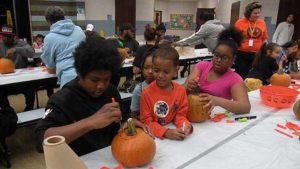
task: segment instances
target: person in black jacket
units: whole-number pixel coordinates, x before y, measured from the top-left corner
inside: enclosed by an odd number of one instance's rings
[[[55,135],[60,135],[65,137],[66,141],[70,146],[79,156],[111,145],[112,140],[120,128],[121,120],[124,121],[130,116],[122,111],[121,98],[117,88],[110,84],[110,78],[114,71],[118,71],[120,67],[121,61],[116,49],[106,40],[98,38],[93,38],[81,43],[76,49],[74,55],[75,61],[74,65],[79,77],[68,83],[58,92],[51,96],[47,104],[44,118],[40,120],[36,127],[36,138],[38,151],[43,152],[42,143],[45,138]],[[136,120],[134,120],[135,125],[146,128],[143,124]]]

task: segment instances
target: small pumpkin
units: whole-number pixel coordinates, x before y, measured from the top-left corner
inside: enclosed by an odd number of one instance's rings
[[[119,54],[122,58],[123,60],[130,57],[128,53],[128,48],[117,48],[117,50]]]
[[[275,73],[271,76],[270,81],[271,85],[278,86],[283,86],[288,87],[291,83],[291,77],[287,74],[283,72],[282,68],[280,68],[277,73]]]
[[[15,69],[15,67],[13,61],[7,58],[1,58],[0,56],[0,74],[2,74],[13,73]]]
[[[262,81],[260,79],[252,78],[246,78],[244,82],[248,92],[253,91],[259,89],[262,85]]]
[[[208,103],[208,101],[201,101],[201,96],[200,98],[199,94],[190,94],[188,97],[188,102],[189,110],[187,115],[187,119],[191,122],[202,122],[206,121],[209,117],[209,113],[208,112],[210,108],[211,107],[203,108],[204,105]]]
[[[112,153],[115,159],[121,164],[127,167],[137,167],[142,166],[146,164],[152,160],[155,154],[156,150],[156,146],[154,140],[140,128],[134,128],[136,127],[132,124],[132,120],[130,117],[127,122],[128,128],[123,131],[118,133],[113,139],[111,147]]]
[[[297,120],[300,120],[300,99],[296,101],[293,107],[293,111]]]

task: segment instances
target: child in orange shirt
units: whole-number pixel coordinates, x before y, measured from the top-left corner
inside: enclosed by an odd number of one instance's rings
[[[172,78],[176,76],[179,68],[179,56],[176,50],[168,45],[160,45],[153,55],[153,68],[152,68],[155,81],[143,90],[141,97],[140,104],[140,117],[141,121],[150,127],[152,131],[155,136],[162,139],[165,138],[176,140],[182,140],[189,135],[192,131],[192,127],[190,123],[186,118],[188,111],[188,107],[186,91],[184,87],[176,83],[172,82]],[[175,123],[176,129],[172,129],[163,126],[171,122]]]

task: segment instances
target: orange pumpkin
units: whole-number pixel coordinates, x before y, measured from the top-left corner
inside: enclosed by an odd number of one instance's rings
[[[130,117],[127,122],[128,126],[128,128],[121,132],[116,135],[113,139],[111,147],[112,153],[116,160],[121,164],[127,167],[135,167],[142,166],[146,164],[152,160],[155,154],[156,150],[156,146],[154,140],[140,128],[134,128],[136,127],[132,124],[132,120]]]
[[[9,59],[5,58],[0,58],[0,74],[5,74],[14,72],[15,67],[13,61]]]
[[[296,102],[293,107],[293,111],[297,120],[300,120],[300,99],[297,101]]]
[[[291,82],[291,78],[288,74],[284,73],[282,69],[278,69],[280,70],[276,73],[275,73],[271,76],[270,81],[271,85],[278,86],[283,86],[287,87],[289,86]]]
[[[209,102],[205,101],[201,101],[201,97],[197,94],[190,94],[188,97],[188,102],[189,110],[187,115],[187,119],[191,122],[202,122],[206,121],[209,117],[209,113],[208,112],[210,108],[211,107],[203,108],[203,106]]]

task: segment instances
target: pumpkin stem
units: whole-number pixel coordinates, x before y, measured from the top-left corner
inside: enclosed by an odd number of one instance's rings
[[[127,135],[130,136],[134,136],[136,133],[136,129],[133,123],[132,122],[132,118],[129,118],[127,121],[127,128],[128,126]]]

